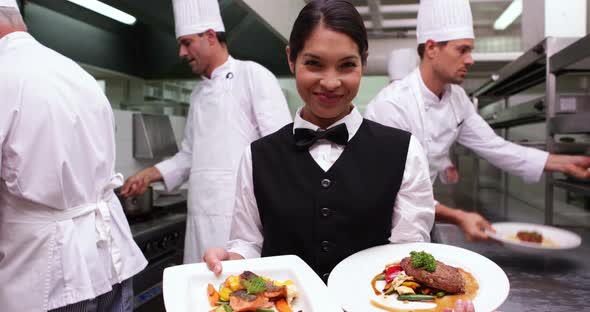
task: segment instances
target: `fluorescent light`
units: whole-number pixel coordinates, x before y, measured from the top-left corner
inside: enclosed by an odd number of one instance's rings
[[[67,0],[85,8],[113,19],[125,24],[132,25],[137,21],[135,17],[117,9],[101,2],[96,0]]]
[[[522,4],[522,0],[513,0],[513,1],[495,22],[493,28],[499,31],[506,29],[510,25],[522,14],[523,5]]]

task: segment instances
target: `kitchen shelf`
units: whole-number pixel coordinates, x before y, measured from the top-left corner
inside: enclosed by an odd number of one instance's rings
[[[556,143],[554,144],[552,149],[554,153],[561,154],[586,154],[590,155],[590,143],[567,143],[559,142],[561,143]]]
[[[553,185],[567,190],[570,191],[583,194],[587,196],[590,196],[590,183],[576,182],[560,179],[556,180],[553,180]]]
[[[527,51],[514,61],[508,64],[495,73],[491,75],[490,79],[470,94],[471,97],[478,97],[481,108],[491,103],[499,98],[510,96],[518,93],[545,82],[546,80],[548,57],[557,51],[575,41],[577,38],[564,38],[548,37]]]
[[[546,143],[544,142],[533,141],[529,142],[512,142],[521,146],[534,148],[541,150],[546,150]]]
[[[568,46],[552,56],[550,60],[551,64],[550,69],[553,74],[563,74],[569,72],[576,72],[580,71],[587,72],[590,68],[590,35],[587,35]]]
[[[544,99],[536,99],[531,101],[524,103],[499,111],[484,119],[489,123],[492,128],[497,129],[513,127],[527,124],[540,122],[544,121],[546,117]]]
[[[550,133],[555,134],[571,134],[590,133],[590,112],[585,112],[583,113],[579,113],[560,115],[554,117],[549,120],[548,125]]]
[[[482,116],[494,129],[502,129],[502,136],[507,139],[511,127],[546,121],[546,137],[544,142],[518,142],[517,144],[546,150],[550,153],[590,154],[590,143],[561,142],[555,138],[557,134],[583,134],[590,133],[590,97],[577,95],[557,94],[557,79],[559,75],[571,73],[590,72],[590,35],[583,38],[564,38],[548,37],[494,74],[470,95],[478,100]],[[556,179],[552,173],[547,173],[545,187],[545,224],[553,224],[554,187],[565,188],[569,191],[590,195],[590,183],[581,183]],[[521,92],[541,84],[545,84],[545,97],[514,106],[509,105],[510,97]],[[502,172],[502,205],[505,215],[508,213],[507,203],[508,181],[507,174]],[[479,164],[474,158],[474,190],[478,189]],[[503,99],[503,107],[497,112],[484,107],[492,103],[499,103]]]

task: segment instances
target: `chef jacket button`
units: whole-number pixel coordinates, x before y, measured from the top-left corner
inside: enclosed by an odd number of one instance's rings
[[[331,212],[332,211],[328,208],[322,208],[321,210],[321,214],[323,217],[327,217],[330,216]]]
[[[327,282],[329,277],[330,273],[326,273],[322,274],[322,279]]]
[[[330,187],[331,183],[332,182],[328,179],[324,179],[321,181],[321,185],[323,188],[327,188]]]
[[[326,241],[322,241],[320,245],[321,246],[321,250],[325,252],[328,252],[330,249],[330,242]]]

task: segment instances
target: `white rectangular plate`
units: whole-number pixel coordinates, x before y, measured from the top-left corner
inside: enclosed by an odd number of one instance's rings
[[[293,311],[312,312],[342,312],[336,301],[332,299],[327,287],[312,269],[299,257],[292,255],[272,257],[229,261],[222,262],[223,270],[221,276],[215,276],[207,267],[205,263],[190,264],[170,267],[164,270],[163,283],[163,292],[165,305],[167,312],[182,312],[209,311],[213,308],[209,304],[206,291],[208,282],[212,284],[217,288],[229,275],[238,275],[247,270],[259,275],[278,281],[291,280],[295,283],[299,296],[293,303]]]

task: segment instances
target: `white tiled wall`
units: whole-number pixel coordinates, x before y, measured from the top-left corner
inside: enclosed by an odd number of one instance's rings
[[[113,110],[116,124],[116,147],[117,151],[116,160],[116,171],[122,173],[126,178],[140,170],[153,165],[157,163],[160,160],[137,160],[133,158],[132,149],[132,114],[135,113],[131,111]],[[182,140],[186,121],[186,117],[173,116],[169,116],[171,120],[173,131],[179,148]]]

